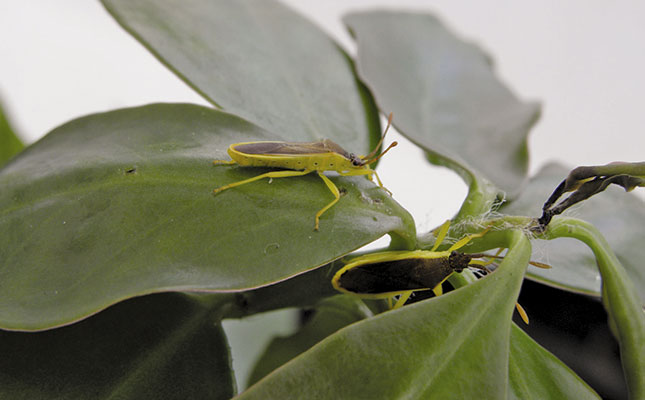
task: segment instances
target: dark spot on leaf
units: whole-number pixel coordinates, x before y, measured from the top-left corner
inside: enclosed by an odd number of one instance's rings
[[[135,167],[137,166],[134,166],[130,168],[125,170],[125,173],[128,174],[132,174],[136,173],[137,168]]]

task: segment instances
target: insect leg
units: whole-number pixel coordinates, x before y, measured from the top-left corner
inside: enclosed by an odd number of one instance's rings
[[[468,235],[464,237],[452,245],[447,251],[451,251],[456,250],[464,246],[469,243],[472,239],[483,237],[490,229],[491,228],[487,228],[479,233]]]
[[[370,179],[372,175],[376,178],[377,182],[381,188],[385,189],[376,171],[375,170],[371,170],[372,172],[370,175],[369,173]]]
[[[232,165],[237,164],[237,162],[233,160],[214,160],[213,163],[215,165]]]
[[[515,305],[518,312],[524,323],[528,325],[529,323],[529,319],[527,314],[523,307],[518,303],[516,301]]]
[[[436,251],[445,238],[448,232],[450,225],[451,221],[447,219],[445,223],[440,226],[437,235],[436,240],[434,245],[430,251],[432,252]]]
[[[384,187],[378,175],[375,170],[369,169],[360,169],[358,170],[353,170],[345,172],[339,172],[340,175],[345,176],[349,176],[368,175],[368,177],[371,181],[372,174],[373,175],[375,176],[380,187],[384,190],[392,197],[392,193],[388,189]]]
[[[337,202],[338,202],[340,198],[340,194],[338,189],[334,183],[320,171],[317,171],[318,174],[325,183],[329,189],[336,198],[316,213],[315,220],[315,226],[314,230],[318,231],[319,227],[319,220],[321,215],[330,208]]]
[[[263,174],[244,180],[236,182],[214,189],[213,193],[218,193],[224,190],[265,178],[280,178],[298,176],[304,175],[309,173],[312,171],[308,170],[301,171],[295,170],[284,170],[280,171],[274,171]]]
[[[406,302],[410,297],[413,292],[412,290],[404,292],[401,293],[399,298],[396,303],[392,308],[392,309],[396,309],[399,308],[405,304]]]
[[[375,170],[371,170],[372,172],[373,173],[369,175],[371,178],[372,174],[376,179],[380,187],[388,193],[388,195],[392,196],[392,192],[390,191],[385,187],[383,185],[376,171]]]
[[[402,307],[407,301],[410,297],[414,291],[415,290],[411,290],[400,293],[399,298],[396,303],[393,307],[389,307],[392,309],[396,309]],[[431,289],[435,295],[435,296],[442,296],[443,292],[442,283],[449,277],[446,277],[443,281],[433,288]],[[448,275],[449,276],[452,274]]]

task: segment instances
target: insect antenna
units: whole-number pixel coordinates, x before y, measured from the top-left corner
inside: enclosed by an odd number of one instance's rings
[[[382,144],[387,133],[391,125],[393,117],[393,113],[389,113],[388,122],[383,134],[377,145],[375,147],[373,151],[366,156],[362,157],[364,164],[368,164],[372,163],[376,161],[390,149],[398,144],[397,142],[393,142],[387,149],[380,154],[381,155],[375,156],[378,150]]]
[[[378,160],[379,159],[389,151],[389,150],[399,144],[395,141],[390,144],[385,151],[384,151],[377,156],[371,159],[368,159],[364,161],[363,165],[370,164]]]
[[[499,253],[495,255],[488,254],[482,253],[473,253],[469,255],[473,258],[483,258],[500,259],[504,259],[504,256],[500,256]],[[487,262],[476,260],[472,260],[468,267],[473,267],[477,269],[483,270],[491,271],[486,268],[479,267],[483,265],[484,267],[492,262]],[[552,268],[550,265],[543,263],[535,261],[529,261],[529,264],[542,269],[548,269]]]

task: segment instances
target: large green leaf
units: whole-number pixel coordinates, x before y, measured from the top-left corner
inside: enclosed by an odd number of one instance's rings
[[[12,130],[7,120],[1,107],[0,108],[0,167],[13,156],[21,151],[24,147],[22,143]]]
[[[212,165],[212,159],[227,158],[225,151],[229,143],[269,138],[269,133],[235,116],[195,105],[159,104],[88,116],[63,125],[20,154],[0,172],[0,326],[9,329],[41,329],[73,322],[124,298],[154,292],[174,290],[233,291],[266,285],[320,266],[387,233],[393,233],[400,245],[413,246],[415,232],[411,217],[381,189],[364,177],[331,177],[344,193],[339,203],[322,216],[318,233],[313,230],[314,214],[333,198],[317,175],[285,179],[263,180],[213,195],[213,188],[260,174],[266,169]]]
[[[387,312],[351,325],[328,337],[308,351],[298,356],[241,394],[240,399],[269,398],[309,398],[313,392],[318,399],[366,398],[479,398],[502,399],[506,397],[508,386],[508,365],[511,316],[530,252],[530,245],[524,236],[516,231],[504,245],[511,247],[507,256],[494,273],[477,282],[444,295]]]
[[[636,286],[642,301],[645,305],[645,268],[642,262],[645,257],[645,247],[641,245],[643,227],[645,223],[645,205],[642,200],[618,187],[609,187],[606,191],[589,199],[565,214],[574,214],[579,218],[592,223],[605,237]],[[559,238],[555,240],[535,241],[533,260],[549,263],[553,268],[547,270],[529,267],[530,276],[539,281],[568,290],[578,291],[599,296],[601,288],[601,279],[594,255],[588,246],[573,238]],[[518,198],[503,206],[500,211],[505,213],[538,217],[541,213],[542,205],[549,195],[568,174],[570,169],[558,164],[549,164],[544,167],[531,179],[530,183]]]
[[[314,24],[274,0],[147,0],[134,2],[127,0],[103,0],[104,5],[120,24],[172,70],[209,101],[274,133],[292,140],[310,140],[328,137],[358,152],[368,152],[370,134],[373,141],[379,137],[379,125],[376,110],[370,95],[356,79],[352,62],[339,46]]]
[[[91,318],[71,326],[38,333],[0,332],[0,398],[13,400],[54,399],[229,399],[235,391],[227,342],[216,315],[206,303],[180,294],[158,294],[126,301],[108,309]]]
[[[557,358],[536,343],[517,326],[513,324],[511,334],[511,348],[509,364],[510,386],[509,399],[527,400],[562,399],[598,399],[599,397],[590,387]]]
[[[250,375],[248,384],[253,384],[269,373],[308,349],[329,335],[350,324],[373,315],[370,309],[359,299],[352,296],[339,295],[323,300],[312,310],[313,314],[296,333],[287,337],[275,337],[268,345],[255,365]]]
[[[495,76],[490,58],[474,45],[463,41],[446,29],[435,17],[426,14],[380,11],[350,14],[344,21],[358,41],[358,72],[373,91],[381,110],[394,113],[394,123],[401,133],[426,150],[433,162],[453,168],[468,181],[485,179],[511,195],[517,192],[527,173],[527,150],[526,135],[540,113],[537,104],[520,102]]]
[[[344,265],[341,258],[327,265],[303,273],[286,280],[252,290],[234,293],[234,300],[226,310],[225,318],[238,318],[274,310],[292,307],[313,307],[322,300],[340,293],[331,285],[331,277]]]

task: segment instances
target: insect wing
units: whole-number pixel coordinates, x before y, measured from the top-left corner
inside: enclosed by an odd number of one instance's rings
[[[325,139],[323,140],[316,143],[318,143],[328,151],[336,153],[341,155],[346,158],[351,158],[349,153],[342,148],[341,146],[329,139]]]
[[[269,155],[305,155],[310,154],[337,153],[347,158],[349,156],[344,149],[329,139],[316,142],[253,142],[236,144],[232,147],[237,151],[246,154]]]
[[[450,275],[453,271],[449,266],[445,258],[407,258],[405,259],[368,263],[346,270],[338,279],[338,286],[349,292],[360,294],[374,294],[398,292],[410,290],[433,289]]]

